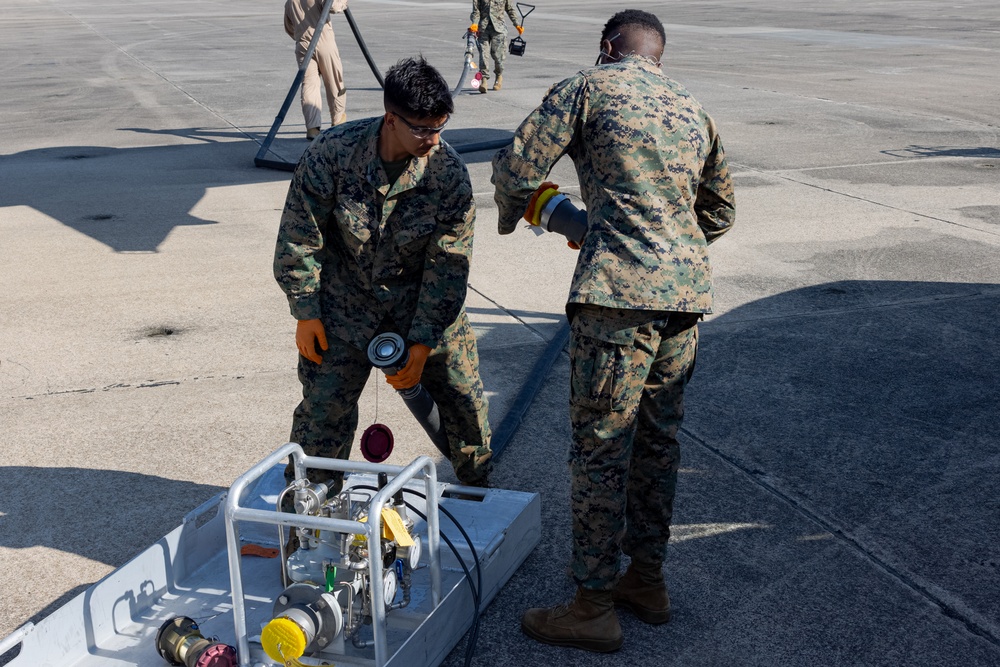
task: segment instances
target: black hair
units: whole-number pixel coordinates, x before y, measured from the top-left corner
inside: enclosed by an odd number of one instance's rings
[[[384,103],[386,110],[401,113],[414,119],[436,118],[451,114],[454,110],[454,105],[448,84],[439,72],[425,61],[422,56],[401,60],[388,69],[384,78]]]
[[[666,44],[666,36],[662,23],[654,14],[642,10],[628,9],[619,12],[613,15],[604,26],[601,36],[602,41],[614,36],[615,32],[622,32],[623,28],[630,27],[653,32],[659,36],[661,47]]]

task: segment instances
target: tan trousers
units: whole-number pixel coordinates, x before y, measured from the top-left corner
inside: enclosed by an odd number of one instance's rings
[[[332,29],[328,26],[323,31],[312,57],[305,71],[301,87],[301,103],[306,128],[322,128],[322,105],[321,82],[326,91],[327,103],[330,111],[331,125],[336,125],[346,120],[346,90],[343,80],[343,67]],[[300,67],[308,47],[308,40],[297,42],[296,54]]]

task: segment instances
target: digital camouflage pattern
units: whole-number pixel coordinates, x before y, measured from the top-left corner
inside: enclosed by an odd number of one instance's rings
[[[570,342],[571,372],[570,412],[573,440],[569,454],[573,547],[570,571],[577,583],[591,589],[610,589],[619,571],[621,551],[642,562],[663,562],[670,530],[681,449],[676,438],[684,414],[683,391],[693,372],[697,346],[697,314],[611,309],[598,306],[583,306],[575,309]]]
[[[391,329],[411,343],[422,343],[433,349],[421,380],[436,399],[453,448],[452,462],[462,481],[470,484],[484,475],[489,461],[489,429],[474,336],[463,311],[472,251],[475,209],[468,172],[458,154],[443,141],[427,156],[414,158],[394,184],[390,185],[377,152],[382,117],[344,123],[322,133],[302,155],[290,184],[275,246],[274,273],[296,319],[321,319],[330,345],[320,366],[299,357],[304,399],[295,412],[292,437],[305,451],[347,457],[357,424],[357,401],[370,372],[365,349],[376,333]]]
[[[505,12],[515,26],[519,23],[511,0],[473,0],[470,19],[472,23],[478,25],[480,36],[486,30],[507,35],[507,30],[504,18]]]
[[[489,54],[493,61],[493,71],[498,75],[503,73],[507,47],[507,28],[504,19],[505,12],[515,26],[519,23],[510,0],[473,0],[473,7],[471,15],[471,22],[478,25],[477,39],[479,54],[479,70],[482,74],[484,80],[489,79],[487,59],[486,55]]]
[[[480,56],[479,70],[482,75],[482,80],[488,80],[490,76],[488,71],[489,67],[486,55],[488,52],[493,61],[493,70],[495,74],[500,75],[504,72],[505,57],[507,52],[506,35],[501,33],[480,31],[478,37],[478,48]]]
[[[735,217],[734,192],[721,143],[713,121],[684,88],[661,73],[657,62],[632,54],[615,63],[588,69],[555,85],[516,131],[513,143],[494,156],[493,172],[501,235],[513,232],[531,196],[564,153],[573,158],[587,210],[588,229],[581,248],[567,304],[572,328],[570,414],[573,439],[569,454],[573,546],[570,573],[583,588],[607,590],[614,586],[623,552],[642,562],[662,564],[669,536],[680,455],[677,434],[683,418],[683,390],[693,371],[697,346],[697,322],[712,306],[712,288],[707,246],[733,226]]]
[[[491,452],[489,445],[491,434],[488,418],[488,404],[478,370],[479,364],[476,340],[464,310],[454,324],[447,329],[440,344],[429,355],[420,380],[438,405],[451,452],[450,459],[458,478],[463,484],[480,485],[488,475]],[[328,338],[329,350],[322,351],[323,363],[318,365],[300,356],[298,360],[298,375],[303,388],[303,399],[294,412],[291,441],[299,443],[307,455],[345,459],[349,457],[358,424],[358,401],[372,369],[365,352],[337,338]],[[314,470],[309,473],[312,481],[340,480],[341,474],[330,471]],[[394,325],[387,321],[379,330],[392,330]],[[290,463],[285,475],[290,479],[295,475]]]
[[[440,343],[444,330],[457,319],[465,302],[473,241],[475,208],[470,180],[464,162],[444,141],[426,157],[415,158],[391,187],[378,156],[378,138],[382,117],[344,123],[322,133],[303,154],[293,175],[282,215],[274,259],[274,276],[289,299],[291,314],[298,320],[321,318],[328,333],[364,350],[382,320],[388,315],[403,328],[398,332],[410,343],[421,343],[433,348]]]
[[[733,188],[722,145],[712,119],[681,85],[666,77],[650,59],[633,54],[618,62],[587,69],[555,85],[516,131],[512,145],[499,151],[493,161],[500,234],[513,232],[530,198],[558,159],[567,153],[574,161],[588,215],[588,231],[581,249],[569,296],[569,303],[590,303],[608,307],[711,313],[712,291],[707,246],[733,226],[735,205]]]

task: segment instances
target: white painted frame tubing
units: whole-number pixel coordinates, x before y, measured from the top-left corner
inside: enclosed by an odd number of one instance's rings
[[[380,557],[382,525],[381,512],[387,501],[420,473],[424,472],[432,604],[434,609],[441,603],[440,538],[436,468],[428,456],[420,456],[404,468],[373,463],[307,456],[297,443],[286,443],[237,479],[230,488],[225,501],[225,522],[236,640],[240,667],[250,667],[250,655],[240,557],[238,521],[248,521],[279,526],[292,526],[345,533],[366,534],[368,539],[370,584],[372,595],[373,629],[376,667],[383,667],[389,659],[385,624],[386,614],[382,600],[383,582]],[[288,455],[292,460],[296,479],[303,479],[307,468],[346,472],[381,473],[396,475],[370,500],[368,522],[361,522],[240,507],[239,500],[248,486]]]

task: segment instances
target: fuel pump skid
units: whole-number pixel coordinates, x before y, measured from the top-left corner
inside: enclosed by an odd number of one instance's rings
[[[193,627],[212,643],[234,647],[239,662],[204,661],[204,665],[238,664],[242,667],[309,665],[417,667],[439,665],[473,623],[477,611],[473,589],[478,585],[479,611],[485,607],[520,566],[540,539],[540,502],[538,494],[456,486],[438,482],[433,460],[423,455],[405,467],[306,456],[298,445],[288,442],[236,480],[232,486],[185,517],[181,526],[35,625],[26,625],[1,642],[6,649],[21,643],[20,653],[8,664],[12,667],[127,665],[150,667],[169,664],[170,652],[162,652],[160,628],[171,627],[179,636]],[[325,484],[312,485],[305,475],[307,468],[344,471],[344,487],[327,497]],[[283,531],[291,527],[300,532],[299,549],[284,548]],[[288,487],[284,481],[284,458],[291,456],[297,479]],[[279,511],[283,494],[293,493],[297,513]]]

